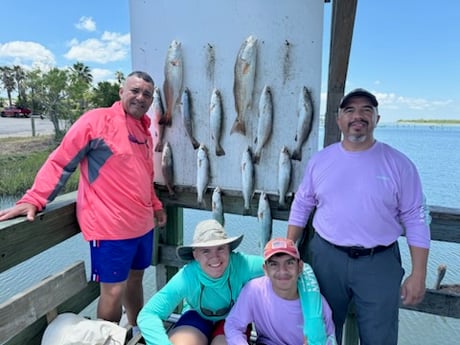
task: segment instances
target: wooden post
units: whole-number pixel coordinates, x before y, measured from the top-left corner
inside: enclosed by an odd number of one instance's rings
[[[353,33],[353,29],[357,4],[357,0],[334,0],[333,3],[331,27],[331,36],[327,98],[325,122],[325,126],[324,147],[336,142],[340,141],[341,135],[336,123],[338,107],[341,98],[343,97],[347,73]]]
[[[35,137],[36,135],[35,123],[35,119],[31,114],[30,120],[31,118],[31,120],[32,136]]]
[[[167,218],[167,224],[165,228],[158,231],[159,241],[157,242],[168,245],[174,246],[176,247],[183,244],[183,209],[179,207],[173,206],[166,206]],[[162,286],[164,286],[169,279],[178,271],[178,268],[160,264],[156,266],[156,287],[158,291]]]

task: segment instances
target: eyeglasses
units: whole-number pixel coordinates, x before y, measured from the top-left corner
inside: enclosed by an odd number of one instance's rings
[[[146,145],[148,146],[147,144],[148,142],[146,138],[143,142],[138,140],[134,135],[128,132],[128,138],[130,142],[140,145]]]
[[[200,284],[201,286],[200,299],[199,303],[200,307],[200,311],[201,311],[203,315],[210,317],[221,317],[226,315],[230,311],[234,304],[234,301],[232,297],[232,291],[231,287],[230,282],[231,281],[227,280],[228,286],[230,293],[230,299],[231,299],[230,303],[227,307],[218,309],[219,310],[213,311],[212,311],[206,308],[202,307],[202,297],[204,288],[204,284]]]

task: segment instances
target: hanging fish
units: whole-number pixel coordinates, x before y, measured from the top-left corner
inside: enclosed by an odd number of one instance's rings
[[[210,105],[210,119],[211,137],[215,144],[215,151],[217,156],[225,155],[225,152],[220,143],[223,117],[221,93],[218,89],[214,89],[211,96]]]
[[[250,202],[252,198],[254,189],[254,169],[251,150],[248,146],[243,153],[241,163],[242,187],[242,191],[244,202],[244,212],[245,214],[249,213],[250,207]]]
[[[166,113],[161,123],[171,127],[172,121],[172,116],[173,116],[176,104],[179,102],[181,95],[183,79],[183,58],[181,42],[173,40],[168,48],[164,70],[164,75],[163,92],[165,97],[166,107]]]
[[[271,90],[269,86],[265,86],[262,91],[259,102],[259,117],[258,122],[257,135],[255,140],[256,148],[254,154],[254,163],[256,164],[259,162],[262,149],[268,140],[272,132],[273,118],[273,110],[272,95]]]
[[[297,112],[298,112],[298,121],[295,139],[296,145],[292,155],[292,159],[296,160],[301,161],[302,157],[302,147],[304,143],[308,138],[312,129],[313,117],[313,104],[312,100],[311,95],[307,87],[303,86],[301,92],[299,96]]]
[[[279,158],[278,173],[278,188],[279,198],[278,209],[287,209],[286,201],[286,197],[289,187],[291,180],[291,176],[292,166],[288,148],[284,145],[281,150]]]
[[[162,120],[164,116],[164,109],[161,97],[161,93],[159,88],[155,86],[154,90],[152,106],[154,122],[157,124],[157,132],[158,138],[157,142],[155,146],[155,152],[162,152],[163,148],[163,142],[164,138],[165,126]]]
[[[246,134],[245,121],[247,110],[251,109],[253,98],[252,100],[255,81],[257,53],[257,39],[253,36],[249,36],[242,44],[237,56],[234,68],[234,83],[233,90],[235,101],[235,107],[237,115],[236,119],[231,129],[230,134],[238,132],[244,135]]]
[[[203,197],[207,187],[209,180],[210,165],[209,163],[207,149],[204,144],[200,144],[197,153],[197,178],[196,182],[197,196],[197,201],[199,205],[203,206]]]
[[[181,101],[181,113],[184,127],[191,141],[193,148],[196,149],[200,146],[199,142],[194,138],[193,131],[192,109],[191,102],[190,93],[188,88],[185,88],[182,94]]]
[[[268,195],[264,192],[261,192],[259,199],[257,215],[258,220],[260,223],[260,249],[262,253],[266,243],[271,239],[272,233],[272,223],[273,223]]]
[[[212,196],[212,217],[217,221],[223,226],[224,226],[225,221],[224,216],[222,198],[222,192],[219,186],[217,186],[214,190]]]
[[[175,198],[174,184],[173,161],[172,151],[169,142],[166,142],[163,147],[161,159],[161,169],[164,180],[170,196],[171,198]]]

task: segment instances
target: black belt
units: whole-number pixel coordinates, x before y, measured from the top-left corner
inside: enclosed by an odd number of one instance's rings
[[[350,258],[357,258],[363,256],[370,256],[377,253],[382,252],[394,246],[395,242],[387,246],[378,246],[371,248],[367,248],[356,246],[346,247],[348,246],[341,246],[333,244],[332,245],[336,248],[342,251],[347,253]]]

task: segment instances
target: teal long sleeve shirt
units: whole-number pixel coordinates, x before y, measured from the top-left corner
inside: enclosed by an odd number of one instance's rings
[[[170,315],[181,302],[185,302],[185,308],[195,310],[204,318],[214,321],[224,320],[227,315],[220,317],[209,317],[202,314],[200,306],[213,311],[228,307],[232,300],[235,301],[245,283],[254,278],[264,276],[262,256],[249,255],[237,252],[230,253],[229,265],[221,278],[211,278],[204,273],[197,261],[192,261],[183,267],[169,280],[165,286],[156,293],[152,297],[142,309],[138,316],[137,323],[147,344],[148,345],[172,345],[163,325],[163,320],[167,320]]]

